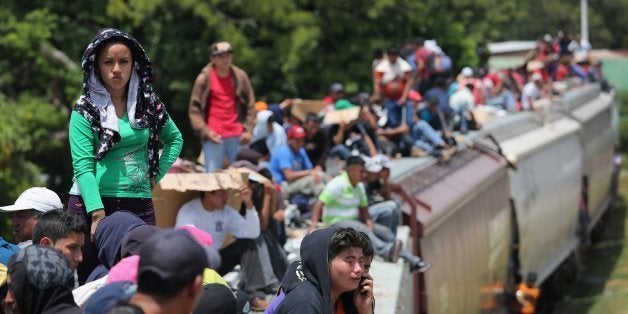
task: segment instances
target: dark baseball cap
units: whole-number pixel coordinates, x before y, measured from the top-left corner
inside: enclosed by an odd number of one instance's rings
[[[344,88],[343,84],[339,83],[334,83],[330,85],[329,92],[332,93],[344,92]]]
[[[156,233],[160,231],[158,227],[151,225],[138,225],[129,231],[123,239],[122,241],[120,253],[120,258],[126,257],[130,255],[138,255],[142,244]]]
[[[204,291],[193,313],[196,314],[208,313],[221,314],[230,314],[238,312],[237,309],[237,302],[236,297],[229,287],[219,283],[212,283],[204,286]]]
[[[147,240],[140,248],[140,260],[138,268],[138,291],[150,294],[173,295],[177,293],[187,285],[193,281],[198,275],[202,275],[203,271],[208,265],[208,261],[206,252],[190,233],[184,230],[176,230],[170,229],[159,232]]]

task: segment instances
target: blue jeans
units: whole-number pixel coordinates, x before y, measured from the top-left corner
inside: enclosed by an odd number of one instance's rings
[[[347,160],[351,155],[351,151],[349,148],[342,144],[338,144],[334,146],[333,146],[329,152],[329,156],[332,157],[336,156],[342,159],[343,160]]]
[[[466,133],[468,130],[468,122],[466,117],[467,115],[467,109],[465,104],[460,104],[454,109],[455,115],[459,117],[460,121],[459,122],[459,127],[461,132]]]
[[[439,135],[425,120],[420,120],[412,126],[412,136],[414,141],[414,145],[419,147],[427,152],[431,154],[434,150],[434,146],[443,146],[445,143]]]
[[[210,140],[205,140],[203,143],[203,150],[205,161],[205,168],[206,172],[211,172],[217,169],[222,169],[223,163],[226,156],[229,164],[234,162],[240,146],[239,143],[240,139],[239,135],[234,137],[222,138],[222,143],[216,143]]]
[[[400,209],[397,203],[392,200],[381,202],[372,205],[368,207],[368,211],[370,216],[374,223],[384,226],[391,230],[392,233],[396,235],[397,230],[400,220]]]
[[[502,109],[509,110],[515,109],[516,103],[514,96],[514,94],[509,90],[504,90],[499,94],[492,98],[487,101],[487,105],[488,105]]]
[[[395,128],[401,126],[404,118],[408,126],[411,126],[413,122],[413,112],[412,107],[410,101],[406,101],[405,105],[398,105],[397,100],[387,99],[385,101],[385,107],[387,111],[387,117],[388,121],[386,126],[389,128]]]

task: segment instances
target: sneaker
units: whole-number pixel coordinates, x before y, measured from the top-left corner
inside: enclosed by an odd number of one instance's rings
[[[444,149],[441,151],[442,159],[447,162],[456,151],[456,147],[449,147]]]
[[[422,273],[426,271],[431,267],[431,263],[423,261],[424,260],[420,260],[417,262],[411,263],[410,266],[410,272],[413,274],[417,274]]]
[[[403,245],[401,241],[402,240],[396,240],[396,241],[390,250],[387,259],[387,261],[392,263],[396,263],[399,258]]]
[[[430,154],[426,151],[420,148],[415,146],[416,147],[412,147],[411,154],[412,157],[425,157],[429,155]]]
[[[265,299],[258,297],[253,297],[250,301],[250,306],[251,310],[258,311],[265,311],[265,309],[269,306],[268,301],[265,300]]]

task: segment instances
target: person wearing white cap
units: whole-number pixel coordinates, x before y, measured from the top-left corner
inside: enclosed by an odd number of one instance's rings
[[[390,173],[390,160],[387,155],[380,154],[370,157],[362,156],[365,162],[365,169],[364,184],[367,196],[368,204],[368,213],[375,224],[381,225],[387,227],[393,235],[396,235],[397,229],[400,222],[401,209],[397,203],[391,198],[391,191],[392,187],[389,181]],[[423,272],[430,268],[431,264],[412,254],[403,248],[400,252],[400,258],[407,262],[411,272]],[[376,235],[381,236],[377,231]]]
[[[32,187],[23,192],[17,199],[14,204],[0,207],[1,212],[13,212],[12,225],[14,230],[13,232],[20,249],[32,244],[33,229],[39,217],[46,212],[55,209],[62,209],[63,205],[58,195],[54,192],[44,187]]]
[[[542,97],[542,78],[541,74],[534,72],[530,77],[528,82],[524,86],[522,90],[521,99],[521,105],[523,110],[534,110],[533,106],[533,102],[538,99]]]

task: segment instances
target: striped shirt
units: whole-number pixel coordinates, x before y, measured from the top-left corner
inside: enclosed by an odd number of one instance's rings
[[[330,181],[326,186],[318,198],[324,205],[322,221],[325,225],[329,226],[337,222],[345,220],[359,220],[359,208],[368,206],[368,201],[364,186],[361,182],[354,186],[350,182],[347,172],[343,170],[343,173]]]

